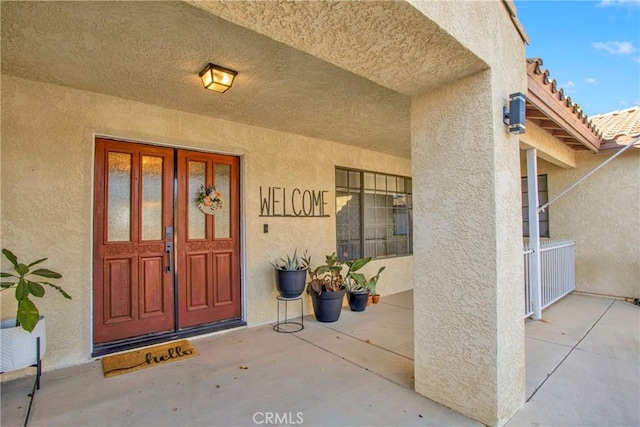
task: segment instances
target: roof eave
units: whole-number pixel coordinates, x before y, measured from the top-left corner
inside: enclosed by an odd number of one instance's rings
[[[599,136],[588,128],[584,120],[579,120],[572,109],[566,106],[566,102],[561,99],[562,95],[560,92],[552,93],[545,87],[543,74],[533,76],[528,73],[528,88],[527,99],[550,119],[573,137],[582,145],[595,153],[599,151],[601,140]]]
[[[615,140],[611,140],[603,141],[600,147],[599,152],[612,152],[617,151],[623,148],[634,140],[638,138],[638,136],[633,137],[629,136],[628,137],[616,138]],[[640,149],[640,140],[634,144],[634,148]]]

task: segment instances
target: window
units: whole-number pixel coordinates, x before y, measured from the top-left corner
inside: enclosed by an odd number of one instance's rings
[[[528,194],[527,177],[523,177],[521,180],[522,192],[522,203],[523,225],[523,237],[529,237]],[[539,205],[541,206],[548,202],[548,196],[547,175],[538,175],[538,191]],[[539,217],[540,223],[539,225],[540,237],[549,237],[549,208],[546,208],[544,212],[540,212]]]
[[[412,182],[411,178],[365,171],[336,168],[336,213],[337,255],[339,260],[350,260],[363,257],[370,257],[374,258],[409,255],[413,253],[412,214]]]

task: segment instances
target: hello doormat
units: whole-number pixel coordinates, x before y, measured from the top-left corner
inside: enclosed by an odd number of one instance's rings
[[[193,357],[198,355],[197,351],[187,339],[179,341],[119,354],[105,357],[102,359],[103,373],[106,378],[146,368],[165,364]]]

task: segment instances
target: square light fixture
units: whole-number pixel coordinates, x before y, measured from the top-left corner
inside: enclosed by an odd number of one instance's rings
[[[218,92],[223,93],[230,88],[237,73],[238,72],[210,63],[209,63],[199,74],[206,89]]]
[[[508,127],[510,133],[517,134],[524,134],[526,130],[526,96],[520,92],[509,94],[509,106],[503,108],[503,121]]]

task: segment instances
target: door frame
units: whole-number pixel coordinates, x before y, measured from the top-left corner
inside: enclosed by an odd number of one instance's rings
[[[94,312],[94,294],[93,283],[94,267],[93,263],[94,247],[94,208],[91,209],[90,245],[91,249],[89,256],[91,284],[91,294],[89,323],[91,332],[92,359],[108,354],[132,349],[178,339],[211,334],[229,329],[247,326],[248,311],[246,277],[246,256],[245,173],[245,163],[243,154],[194,146],[182,145],[176,145],[167,143],[134,139],[101,133],[91,133],[91,187],[90,202],[92,207],[95,195],[96,139],[99,138],[136,144],[141,144],[179,150],[187,150],[209,154],[216,154],[237,157],[239,162],[239,239],[240,249],[239,253],[241,314],[239,319],[234,319],[203,326],[197,326],[181,331],[164,332],[126,339],[112,343],[96,344],[94,338],[93,322]],[[174,180],[174,216],[177,215],[177,180]],[[174,276],[174,296],[178,291],[177,286],[178,272]],[[174,232],[174,248],[177,239]],[[174,306],[178,303],[176,299]]]

